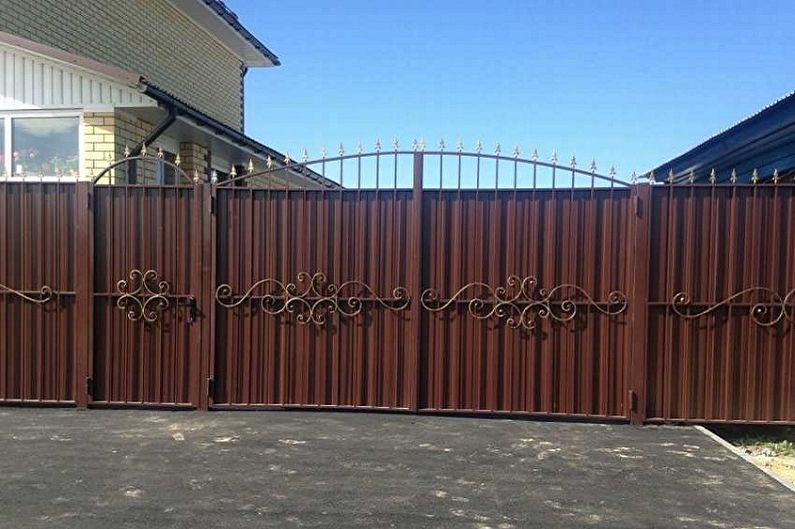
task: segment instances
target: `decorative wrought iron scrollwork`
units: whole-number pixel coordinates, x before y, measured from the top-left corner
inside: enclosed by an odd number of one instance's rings
[[[582,287],[572,284],[560,284],[548,290],[539,285],[538,280],[533,276],[522,278],[512,275],[507,278],[506,286],[493,287],[483,282],[473,282],[466,284],[445,301],[441,299],[437,289],[429,288],[422,293],[420,300],[423,307],[432,312],[442,312],[456,302],[465,302],[470,315],[476,319],[485,320],[494,317],[505,321],[506,326],[513,328],[522,328],[533,331],[539,319],[547,319],[561,323],[569,322],[576,317],[579,297],[591,308],[607,316],[616,316],[627,309],[627,297],[623,292],[616,290],[609,292],[607,301],[595,301]],[[463,295],[471,289],[481,289],[482,294],[468,298]],[[569,295],[558,298],[559,294],[568,293]]]
[[[168,298],[170,289],[169,283],[160,279],[158,273],[154,270],[148,270],[144,272],[138,269],[132,269],[129,274],[129,280],[125,279],[119,280],[116,285],[117,292],[122,295],[116,301],[117,307],[127,311],[127,317],[132,321],[138,321],[142,319],[146,322],[151,323],[157,321],[161,312],[169,308],[170,302]]]
[[[337,313],[345,317],[354,317],[361,313],[366,303],[372,303],[394,312],[400,312],[410,305],[410,297],[406,288],[400,286],[393,288],[391,298],[381,297],[366,283],[353,280],[338,284],[328,282],[324,273],[318,272],[311,275],[305,271],[297,275],[297,282],[286,283],[272,278],[261,279],[250,286],[247,291],[239,295],[233,294],[233,288],[227,284],[220,285],[216,290],[215,298],[220,305],[226,308],[235,308],[249,299],[258,299],[259,305],[264,312],[271,315],[286,313],[296,313],[296,321],[301,324],[324,325],[329,314]],[[269,287],[271,289],[261,296],[255,296],[254,292],[258,289]]]
[[[48,285],[43,285],[38,291],[38,298],[32,296],[28,293],[13,289],[3,284],[0,284],[0,290],[4,291],[19,297],[24,300],[33,303],[42,305],[45,304],[51,300],[53,296],[53,290]]]
[[[795,323],[795,288],[783,295],[783,296],[771,288],[756,286],[741,290],[716,303],[711,304],[704,309],[697,312],[683,311],[683,308],[691,307],[692,303],[689,293],[685,292],[680,292],[674,295],[671,301],[671,308],[678,316],[690,320],[694,320],[711,313],[751,293],[759,293],[769,296],[769,302],[756,302],[749,308],[749,313],[755,324],[765,327],[771,327],[784,320]]]

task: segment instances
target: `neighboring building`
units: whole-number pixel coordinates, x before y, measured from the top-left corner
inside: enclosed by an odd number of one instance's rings
[[[90,0],[0,0],[0,175],[9,178],[93,177],[129,150],[136,155],[144,145],[151,152],[162,150],[164,159],[173,161],[179,156],[182,170],[208,179],[213,172],[222,180],[233,170],[240,175],[251,165],[262,171],[269,157],[279,165],[285,156],[243,134],[244,77],[249,68],[278,66],[280,60],[240,24],[236,16],[219,0],[115,0],[107,3]],[[279,178],[304,187],[332,185],[315,172],[280,171]],[[135,179],[169,184],[175,173],[163,163],[160,167]]]
[[[718,182],[729,180],[734,170],[739,182],[750,182],[755,169],[761,181],[770,180],[776,170],[781,179],[792,179],[795,174],[795,91],[726,130],[712,137],[685,153],[656,167],[654,171],[658,181],[663,180],[673,170],[675,182],[687,182],[692,177],[698,182],[708,181],[713,168]]]

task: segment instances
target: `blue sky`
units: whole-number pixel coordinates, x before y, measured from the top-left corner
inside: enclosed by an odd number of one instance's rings
[[[412,1],[275,1],[225,0],[247,28],[281,58],[282,67],[251,69],[246,78],[246,133],[297,158],[304,146],[315,159],[324,145],[333,153],[341,142],[351,151],[359,140],[369,149],[379,136],[386,146],[396,136],[407,147],[413,137],[424,137],[427,145],[436,145],[441,137],[452,147],[460,137],[470,151],[479,138],[489,150],[499,141],[505,154],[516,144],[527,154],[535,147],[546,160],[555,148],[563,161],[575,153],[581,165],[595,158],[601,173],[614,163],[621,178],[635,170],[641,172],[676,155],[752,113],[795,88],[795,48],[789,41],[789,28],[795,27],[795,9],[791,2],[647,2]]]

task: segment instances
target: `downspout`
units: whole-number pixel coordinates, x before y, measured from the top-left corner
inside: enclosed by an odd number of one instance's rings
[[[168,108],[168,115],[159,123],[137,144],[133,148],[130,152],[130,157],[138,156],[141,152],[144,145],[150,145],[168,129],[175,121],[178,115],[176,108],[173,105]],[[137,168],[134,159],[131,163],[130,171],[128,177],[129,184],[136,184]]]

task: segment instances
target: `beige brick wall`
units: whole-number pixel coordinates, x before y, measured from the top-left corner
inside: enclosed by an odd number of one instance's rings
[[[83,113],[83,134],[82,143],[84,155],[84,164],[80,176],[85,179],[90,179],[96,176],[113,161],[118,157],[115,150],[116,142],[116,123],[115,114],[111,113]]]
[[[0,31],[4,31],[73,53],[139,73],[155,84],[211,116],[237,129],[242,127],[241,96],[242,92],[241,61],[210,35],[183,15],[168,0],[0,0]]]
[[[179,147],[182,168],[191,179],[197,176],[201,179],[205,179],[208,175],[208,156],[209,152],[206,147],[195,143],[182,142]]]

